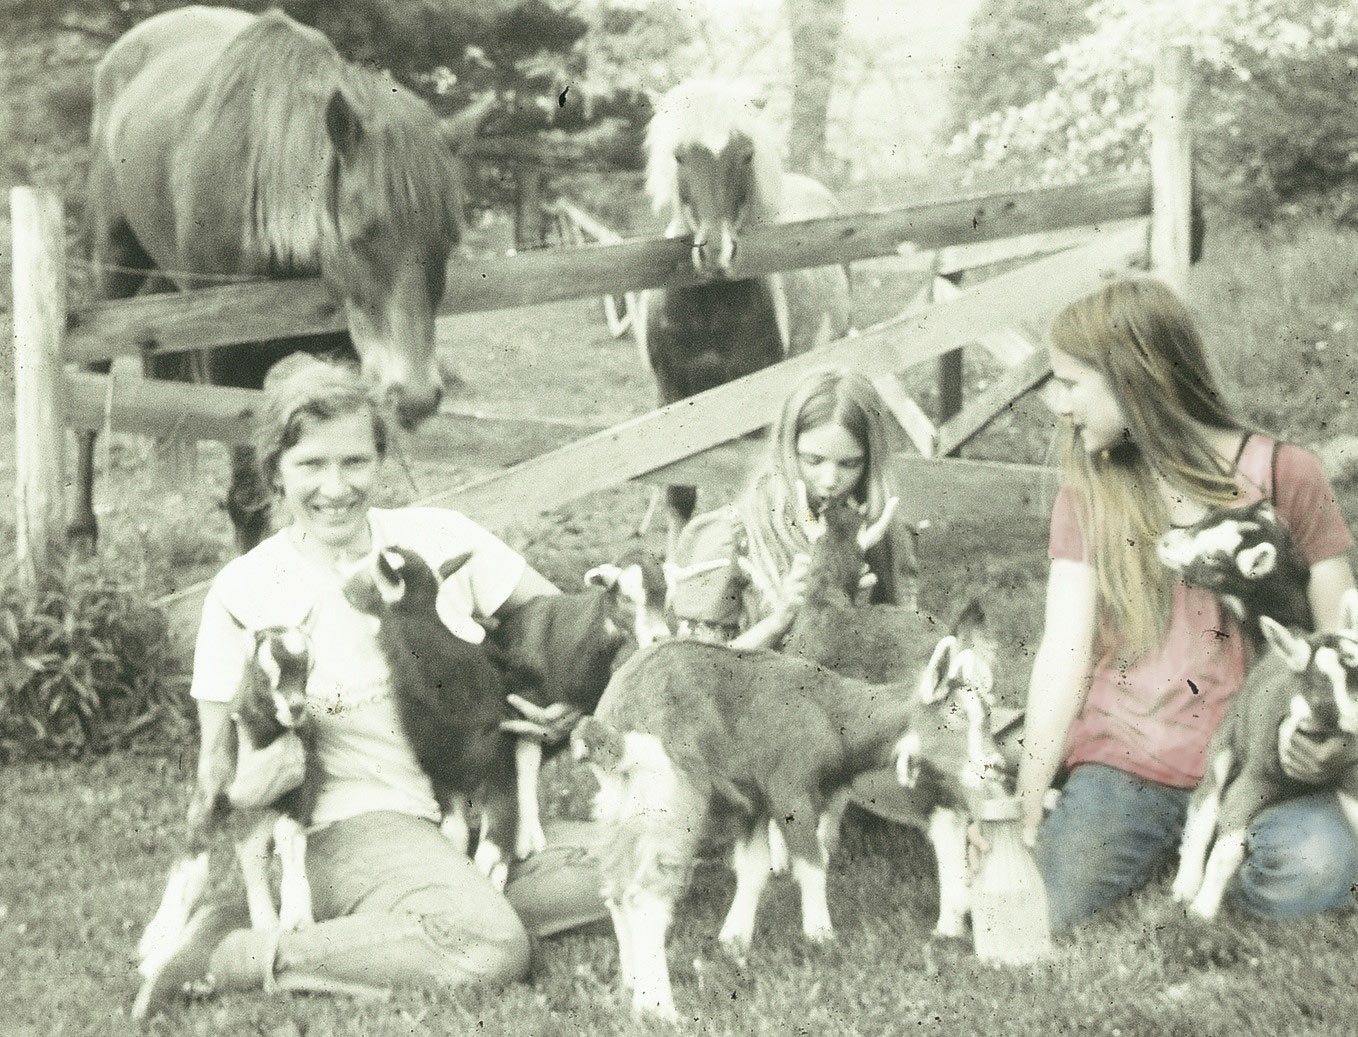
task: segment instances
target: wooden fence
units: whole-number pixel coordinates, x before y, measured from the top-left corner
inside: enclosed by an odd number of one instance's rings
[[[1106,274],[1148,264],[1179,284],[1187,265],[1189,156],[1179,96],[1166,86],[1149,176],[932,202],[762,228],[743,241],[738,273],[755,274],[886,256],[933,275],[927,292],[896,318],[706,393],[590,435],[423,502],[453,504],[492,529],[628,480],[681,481],[727,490],[743,469],[745,445],[733,441],[767,424],[787,391],[807,367],[832,361],[862,370],[876,382],[919,453],[897,457],[916,517],[1042,515],[1049,503],[1039,487],[1047,469],[944,459],[1049,372],[1032,334],[1062,305],[1093,290]],[[25,405],[18,428],[19,498],[20,553],[30,570],[40,565],[62,524],[60,475],[46,460],[63,424],[237,442],[247,438],[260,401],[257,391],[134,381],[115,385],[110,377],[58,368],[56,358],[79,362],[173,352],[341,329],[342,316],[319,279],[269,281],[99,303],[61,316],[60,218],[36,191],[14,189],[16,392]],[[627,292],[694,281],[686,241],[647,238],[453,262],[442,314],[512,307],[579,297],[625,297]],[[899,385],[901,371],[949,356],[976,342],[1007,367],[987,392],[934,424]],[[167,600],[175,626],[192,628],[204,589],[199,585]],[[439,416],[415,438],[415,453],[435,453],[449,432],[449,421]],[[961,272],[1014,260],[1032,260],[975,285],[954,283]],[[1160,81],[1183,84],[1181,52],[1172,53]],[[30,489],[43,481],[55,494]]]

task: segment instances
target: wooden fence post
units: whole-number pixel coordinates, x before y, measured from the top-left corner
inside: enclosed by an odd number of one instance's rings
[[[1150,241],[1151,269],[1182,295],[1186,289],[1191,245],[1192,142],[1188,119],[1190,84],[1190,60],[1187,46],[1166,47],[1158,57],[1152,94],[1150,163],[1152,176],[1152,221]]]
[[[16,186],[11,189],[13,318],[16,439],[16,547],[20,578],[31,584],[46,567],[64,532],[64,432],[61,382],[66,310],[66,282],[64,229],[60,199],[46,190]]]

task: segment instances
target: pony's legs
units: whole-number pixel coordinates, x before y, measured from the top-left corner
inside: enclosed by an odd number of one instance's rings
[[[262,485],[253,448],[246,446],[233,446],[231,450],[232,471],[230,487],[227,496],[227,510],[235,529],[239,550],[244,553],[260,543],[270,532],[270,504],[268,488]]]

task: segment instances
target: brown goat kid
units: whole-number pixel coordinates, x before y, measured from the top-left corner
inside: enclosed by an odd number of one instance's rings
[[[1221,723],[1208,745],[1206,772],[1190,804],[1180,851],[1180,864],[1171,892],[1199,918],[1210,919],[1217,915],[1225,890],[1244,860],[1248,826],[1264,808],[1316,788],[1285,776],[1278,757],[1279,731],[1286,725],[1313,737],[1358,731],[1358,591],[1348,590],[1342,598],[1340,631],[1299,636],[1265,615],[1259,622],[1271,650],[1252,668],[1243,687],[1231,699]],[[1338,787],[1339,801],[1350,824],[1358,831],[1358,771],[1358,767],[1343,774]]]
[[[1002,762],[989,734],[984,695],[992,682],[989,667],[958,635],[941,638],[917,678],[881,686],[840,676],[814,663],[768,651],[745,652],[694,641],[666,641],[635,654],[616,674],[593,717],[580,722],[572,738],[576,756],[589,762],[601,782],[595,813],[613,834],[601,854],[604,890],[619,942],[621,979],[637,1013],[676,1019],[665,953],[666,936],[700,842],[705,836],[732,841],[737,890],[719,938],[730,950],[741,955],[752,940],[757,906],[771,871],[770,824],[782,835],[800,891],[804,936],[817,943],[834,937],[826,899],[826,870],[850,782],[861,772],[894,764],[902,784],[915,783],[922,771],[932,772],[953,803],[969,803],[1000,794],[994,774]]]
[[[880,533],[864,527],[862,515],[848,503],[832,502],[805,526],[812,545],[806,595],[783,647],[785,653],[809,659],[846,676],[877,683],[907,679],[922,671],[945,628],[938,619],[909,605],[857,604],[865,552]],[[936,854],[939,886],[939,914],[934,934],[946,938],[962,938],[969,906],[969,868],[967,850],[968,813],[947,790],[925,779],[911,797]],[[985,632],[985,618],[978,602],[970,602],[952,626],[989,667],[994,665],[995,647]],[[987,738],[990,732],[989,714],[994,705],[988,681],[980,691],[987,717]]]

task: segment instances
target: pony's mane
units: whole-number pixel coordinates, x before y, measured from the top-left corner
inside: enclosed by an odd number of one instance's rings
[[[758,105],[752,91],[733,81],[694,79],[675,86],[658,100],[647,130],[647,170],[646,189],[657,212],[674,203],[677,183],[676,149],[685,144],[703,144],[715,154],[727,143],[733,133],[741,133],[751,141],[755,153],[752,167],[756,217],[773,218],[778,212],[782,171],[779,142],[770,123]]]
[[[454,166],[431,110],[379,73],[347,63],[323,34],[272,10],[239,34],[223,52],[207,82],[200,123],[213,137],[234,142],[241,165],[231,172],[248,185],[247,250],[278,271],[315,269],[322,240],[335,232],[334,217],[327,204],[329,178],[336,156],[326,129],[325,108],[332,94],[339,89],[360,117],[366,144],[380,159],[360,164],[373,180],[366,188],[371,207],[408,226],[417,242],[456,226],[451,216],[456,194]]]

